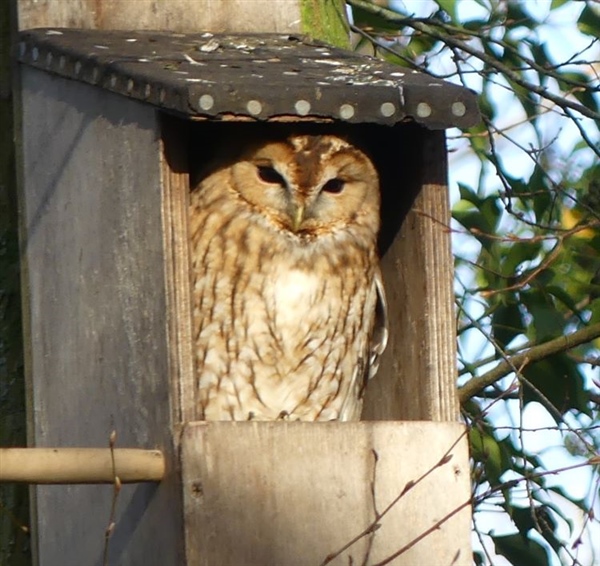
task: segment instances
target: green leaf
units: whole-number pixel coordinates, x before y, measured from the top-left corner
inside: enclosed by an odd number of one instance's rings
[[[567,3],[570,0],[552,0],[551,5],[551,10],[557,9],[558,8]]]
[[[453,21],[457,20],[456,19],[456,8],[457,0],[436,0],[439,7],[448,14]]]
[[[506,6],[507,8],[507,27],[509,28],[523,26],[533,29],[533,27],[537,25],[537,22],[533,21],[529,13],[524,8],[524,4],[516,2],[507,2]]]
[[[489,25],[489,21],[485,19],[480,19],[479,18],[475,19],[465,20],[462,25],[465,30],[474,31],[480,32],[481,29],[488,25]]]
[[[502,273],[508,277],[513,277],[517,275],[517,272],[522,263],[534,260],[538,255],[542,247],[541,241],[535,240],[520,240],[506,246],[507,250],[505,258],[502,267]]]
[[[539,343],[551,338],[562,334],[565,324],[564,318],[553,303],[551,296],[546,293],[536,290],[532,290],[527,292],[522,293],[521,298],[523,303],[532,317],[535,339]]]
[[[469,430],[469,437],[472,457],[476,460],[484,464],[487,479],[491,485],[498,485],[502,475],[506,469],[506,461],[503,455],[503,451],[497,440],[492,436],[483,430],[474,427]]]
[[[526,366],[522,369],[522,374],[527,381],[523,387],[523,398],[525,403],[536,401],[546,405],[548,400],[561,415],[572,408],[589,415],[588,396],[584,386],[584,379],[576,363],[564,354],[558,354]],[[555,420],[559,420],[555,412],[549,412]],[[542,394],[543,398],[539,396],[538,391]],[[535,390],[530,385],[534,386]]]
[[[533,57],[536,63],[541,66],[545,67],[553,64],[546,50],[546,45],[531,41],[528,41]],[[539,79],[544,80],[545,77],[542,74]]]
[[[483,247],[490,251],[494,242],[484,235],[496,233],[496,228],[501,216],[501,209],[498,204],[497,199],[493,197],[481,198],[468,186],[459,184],[461,199],[453,209],[453,217],[469,231],[473,231],[473,236],[476,237]]]
[[[515,535],[496,536],[492,536],[496,553],[502,555],[516,566],[548,566],[549,563],[546,551],[535,541],[524,538],[521,534],[513,534]]]
[[[511,506],[507,510],[521,535],[524,536],[532,529],[536,529],[536,524],[532,508],[528,507],[524,508]]]
[[[423,34],[413,33],[410,40],[404,50],[406,56],[410,59],[415,60],[420,56],[431,51],[438,42],[436,38]]]
[[[503,350],[513,339],[524,331],[524,327],[521,312],[519,306],[516,301],[511,301],[506,304],[501,304],[494,312],[492,316],[492,328],[494,339]]]
[[[494,197],[490,197],[483,200],[480,207],[480,212],[486,220],[487,230],[485,231],[489,234],[496,234],[498,230],[496,230],[502,214],[503,208],[499,204],[497,198]]]
[[[562,90],[571,92],[584,106],[596,112],[598,111],[598,104],[595,92],[598,89],[592,84],[590,80],[585,74],[577,72],[562,72],[558,79],[558,83]]]
[[[556,521],[550,512],[549,507],[545,505],[535,507],[534,513],[536,518],[536,529],[544,538],[557,554],[563,546],[562,542],[555,535],[557,525]]]
[[[382,32],[396,32],[402,29],[404,27],[394,23],[380,16],[355,6],[353,6],[352,11],[353,19],[356,26],[358,27],[367,29],[371,31]]]
[[[550,512],[550,507],[545,504],[535,506],[525,507],[508,506],[507,511],[518,529],[520,534],[526,542],[531,542],[526,538],[529,531],[533,530],[542,535],[555,552],[558,552],[563,545],[557,538],[555,534],[556,526],[556,521]]]
[[[495,119],[496,110],[496,106],[493,104],[489,95],[491,90],[487,88],[482,91],[482,92],[478,100],[478,106],[480,111],[484,117],[491,121]],[[472,138],[471,141],[473,143],[477,141],[480,142],[486,138],[480,137],[479,141],[477,138]],[[481,124],[482,131],[484,131],[484,126],[485,125]],[[488,148],[488,144],[486,141],[485,147]]]
[[[581,32],[596,38],[600,36],[600,16],[590,5],[586,4],[578,20],[577,25]]]
[[[544,168],[543,169],[538,162],[536,165],[527,183],[531,195],[536,195],[533,202],[533,209],[537,221],[541,222],[544,220],[549,209],[551,209],[554,202],[553,196],[549,190],[546,181]]]
[[[589,324],[595,324],[600,322],[600,298],[596,298],[590,303],[588,307],[591,313]]]
[[[574,312],[577,312],[579,309],[576,302],[571,295],[562,288],[556,285],[546,285],[544,288],[545,291],[555,297],[559,302],[563,304],[569,309]]]

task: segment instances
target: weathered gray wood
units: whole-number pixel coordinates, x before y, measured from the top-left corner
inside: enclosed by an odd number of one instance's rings
[[[227,31],[240,31],[296,33],[301,30],[301,0],[226,0],[171,0],[158,4],[153,0],[104,0],[100,3],[96,0],[47,0],[43,2],[36,0],[18,0],[20,29],[30,29],[38,27],[73,27],[93,29],[168,29],[179,32],[205,30],[216,32]]]
[[[467,444],[462,425],[455,423],[391,422],[367,423],[190,423],[185,429],[182,441],[183,486],[185,503],[187,566],[301,566],[322,564],[326,557],[342,548],[374,522],[376,508],[380,514],[402,492],[408,482],[415,482],[430,470],[429,475],[407,492],[389,512],[378,521],[381,526],[372,537],[366,536],[338,556],[331,564],[376,564],[433,528],[430,533],[391,563],[406,566],[441,565],[467,566],[471,564],[470,542],[470,488]],[[437,465],[450,449],[452,456],[445,464]],[[447,521],[442,520],[455,511]]]
[[[28,374],[32,422],[31,439],[36,446],[107,446],[111,430],[117,430],[117,447],[160,448],[169,454],[171,442],[163,244],[161,222],[161,185],[159,124],[153,108],[80,84],[23,67],[22,72],[23,145],[22,170],[22,220],[24,231],[22,246],[28,314]],[[63,564],[101,564],[104,531],[109,521],[112,486],[50,486],[36,488],[39,523],[35,532],[40,566]],[[119,497],[117,522],[111,545],[111,565],[180,564],[181,511],[176,481],[172,474],[160,485],[124,486]]]
[[[153,0],[61,0],[16,0],[20,30],[44,27],[59,27],[93,29],[166,30],[173,32],[195,32],[204,30],[212,32],[254,32],[305,33],[338,46],[350,47],[344,0],[329,0],[325,2],[310,0],[171,0],[160,2]]]
[[[235,30],[239,31],[296,32],[300,31],[300,0],[255,0],[251,2],[244,0],[173,0],[158,3],[154,0],[79,0],[75,1],[65,0],[18,0],[19,29],[29,29],[39,27],[71,27],[93,29],[165,29],[182,32],[188,31],[209,30],[214,32]]]
[[[369,420],[420,420],[449,421],[457,419],[459,410],[456,389],[456,334],[453,307],[453,261],[451,252],[449,200],[447,186],[447,163],[444,132],[409,129],[397,145],[398,161],[405,171],[399,176],[396,201],[385,205],[401,211],[416,194],[417,196],[400,229],[382,259],[382,269],[388,298],[390,317],[390,339],[382,360],[379,374],[368,384],[362,418]]]

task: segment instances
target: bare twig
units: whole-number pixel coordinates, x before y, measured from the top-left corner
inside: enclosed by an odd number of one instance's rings
[[[374,4],[366,0],[347,0],[348,4],[384,18],[389,22],[402,26],[408,26],[444,43],[457,48],[479,59],[497,71],[505,75],[509,80],[533,93],[550,100],[563,109],[569,108],[578,112],[582,115],[595,120],[600,120],[600,114],[583,105],[552,93],[544,87],[525,80],[511,68],[501,63],[498,59],[487,54],[464,41],[449,33],[442,33],[433,27],[430,21],[426,23],[422,20],[403,16],[389,9]]]
[[[415,480],[412,480],[407,483],[397,497],[393,499],[381,513],[376,513],[375,520],[370,523],[365,529],[338,550],[328,555],[320,566],[325,566],[335,559],[361,539],[373,533],[381,527],[380,520],[391,511],[392,508],[410,491],[437,469],[447,464],[452,458],[452,452],[455,447],[467,433],[466,429],[452,444],[437,463]],[[440,522],[444,522],[459,510],[455,510]]]
[[[114,452],[114,448],[116,441],[116,431],[113,430],[109,438],[109,445],[111,453],[114,481],[113,495],[112,500],[108,526],[105,531],[103,566],[109,566],[109,549],[110,539],[114,531],[115,525],[117,501],[121,488],[121,482],[116,473],[116,468]]]

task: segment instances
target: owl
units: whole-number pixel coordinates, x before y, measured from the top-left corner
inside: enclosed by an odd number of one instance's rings
[[[190,195],[189,223],[191,239],[193,334],[196,373],[198,418],[209,420],[359,420],[365,384],[375,373],[387,340],[386,302],[378,263],[377,238],[380,223],[378,174],[369,157],[347,139],[333,135],[292,134],[243,143],[198,183]]]

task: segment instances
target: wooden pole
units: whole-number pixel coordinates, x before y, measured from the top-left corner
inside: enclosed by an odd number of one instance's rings
[[[1,448],[0,453],[0,482],[22,482],[36,484],[85,484],[114,483],[117,476],[122,483],[130,483],[152,481],[161,481],[165,473],[165,462],[162,454],[159,450],[94,448]]]
[[[167,29],[174,32],[195,32],[199,31],[249,33],[271,32],[280,33],[302,33],[341,47],[350,47],[349,30],[346,18],[344,0],[171,0],[157,4],[155,0],[98,0],[94,2],[78,0],[17,0],[19,30],[41,27],[71,27],[89,29],[119,29],[152,30]]]

